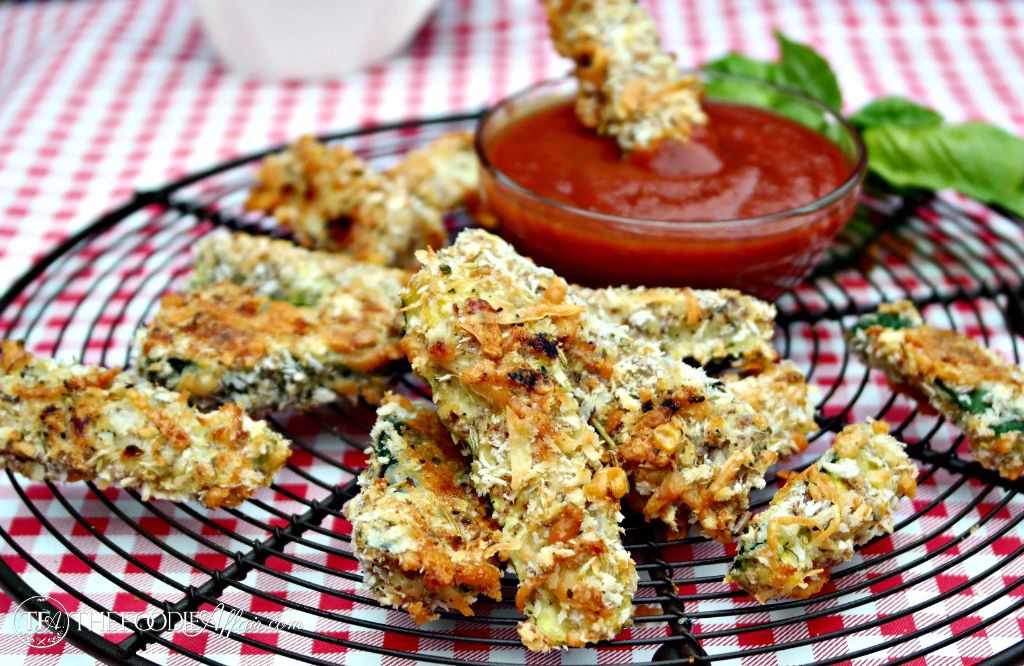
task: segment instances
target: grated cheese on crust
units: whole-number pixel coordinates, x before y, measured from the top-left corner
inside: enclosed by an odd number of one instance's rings
[[[616,326],[588,313],[582,317],[581,334],[568,350],[576,391],[586,417],[615,444],[615,458],[629,476],[647,520],[660,520],[677,530],[681,513],[708,536],[725,542],[738,533],[746,522],[751,489],[764,487],[764,473],[778,458],[769,445],[769,425],[763,416],[730,392],[722,381],[711,378],[702,370],[665,354],[659,347],[633,335],[627,326]]]
[[[850,333],[851,344],[868,365],[882,371],[894,386],[908,390],[913,397],[929,404],[940,413],[958,425],[969,438],[973,455],[980,464],[1011,480],[1019,479],[1024,472],[1024,370],[1000,357],[971,338],[950,330],[938,329],[925,324],[920,314],[909,301],[901,301],[891,304],[883,304],[875,314],[862,317]]]
[[[684,76],[680,71],[674,57],[663,50],[652,17],[634,0],[545,0],[552,40],[558,53],[574,61],[579,88],[575,111],[583,125],[596,129],[600,134],[614,137],[623,151],[648,150],[665,139],[686,141],[694,126],[706,124],[707,119],[700,106],[700,85],[696,76]]]
[[[303,409],[344,399],[355,404],[360,399],[375,405],[389,382],[389,371],[404,356],[399,347],[401,328],[395,304],[366,293],[337,290],[324,295],[315,307],[302,307],[270,299],[230,282],[223,282],[191,292],[164,296],[155,318],[136,335],[135,367],[143,377],[173,390],[186,391],[195,405],[206,406],[234,402],[251,412],[279,411],[292,408]]]
[[[343,145],[323,145],[310,136],[303,136],[287,149],[265,159],[256,175],[256,181],[245,204],[247,209],[270,213],[293,233],[297,241],[307,247],[349,254],[362,261],[391,266],[412,266],[415,251],[428,246],[439,247],[446,239],[441,213],[411,193],[404,183],[388,178],[372,169]]]
[[[818,592],[827,581],[832,567],[853,557],[854,548],[883,533],[892,533],[894,513],[902,497],[914,498],[917,469],[907,456],[901,443],[890,436],[884,422],[850,425],[837,435],[833,446],[816,462],[802,472],[790,478],[765,511],[755,516],[739,541],[739,549],[725,580],[739,585],[762,603],[781,597],[806,598]]]
[[[340,254],[309,250],[284,240],[218,230],[202,238],[195,246],[192,270],[189,277],[189,288],[193,290],[226,281],[254,289],[256,293],[274,300],[285,301],[298,306],[316,306],[323,297],[338,290],[348,290],[360,296],[375,296],[382,302],[394,302],[397,316],[401,295],[409,276],[407,271],[362,262]]]
[[[479,196],[479,164],[473,144],[473,134],[468,131],[448,133],[424,147],[407,153],[397,165],[386,173],[389,177],[404,183],[412,194],[438,211],[447,211],[462,207],[466,208],[472,213],[478,212],[481,204]]]
[[[62,363],[29,355],[19,341],[0,342],[0,466],[35,480],[71,481],[94,480],[102,487],[115,486],[138,489],[145,500],[152,498],[182,501],[194,497],[210,508],[238,506],[258,488],[267,486],[290,455],[289,442],[262,422],[249,419],[238,405],[226,405],[211,413],[202,413],[189,406],[185,395],[152,386],[120,370]]]
[[[478,493],[489,497],[505,539],[515,545],[508,554],[521,582],[515,603],[527,618],[517,627],[524,645],[535,652],[611,639],[632,621],[632,598],[637,586],[636,568],[621,543],[619,499],[628,489],[622,469],[604,466],[610,451],[584,419],[570,385],[563,352],[579,327],[583,308],[566,300],[567,285],[553,274],[512,253],[501,251],[504,242],[481,231],[464,231],[450,248],[419,254],[423,267],[411,280],[405,299],[406,335],[402,342],[415,371],[430,383],[441,420],[472,455],[471,480]]]
[[[378,410],[376,423],[371,432],[368,467],[359,477],[360,493],[344,506],[344,514],[352,524],[352,546],[364,572],[364,584],[379,602],[408,611],[418,624],[438,618],[438,609],[454,609],[467,616],[473,615],[471,606],[482,595],[501,600],[498,552],[505,548],[498,525],[490,515],[490,506],[476,494],[469,480],[469,465],[438,418],[433,404],[389,394]]]
[[[684,288],[622,288],[590,289],[573,286],[570,292],[587,306],[592,316],[609,324],[626,327],[632,340],[658,349],[672,359],[703,367],[709,373],[729,368],[740,369],[745,375],[741,378],[732,373],[723,374],[722,379],[730,391],[765,417],[772,436],[768,446],[782,458],[801,450],[807,446],[807,436],[816,430],[811,390],[800,370],[789,361],[777,362],[777,353],[771,344],[776,312],[772,305],[734,290],[703,290]]]
[[[727,388],[738,398],[749,404],[766,419],[771,436],[768,447],[776,453],[780,460],[806,449],[808,445],[808,437],[818,429],[814,417],[814,404],[811,398],[811,390],[802,372],[790,361],[784,360],[772,365],[759,374],[739,378],[734,375],[723,375]]]
[[[703,366],[717,366],[723,364],[749,371],[760,371],[776,361],[777,354],[771,344],[776,313],[773,305],[731,289],[714,290],[630,287],[595,289],[572,286],[572,293],[595,314],[613,324],[627,326],[632,335],[659,347],[672,358],[694,362]]]

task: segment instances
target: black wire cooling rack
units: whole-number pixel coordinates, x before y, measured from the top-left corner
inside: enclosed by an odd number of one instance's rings
[[[789,466],[801,467],[816,456],[845,422],[870,416],[887,420],[919,463],[921,495],[901,508],[895,533],[866,546],[815,599],[758,605],[720,581],[733,551],[697,536],[671,536],[627,515],[624,537],[641,573],[636,626],[618,639],[592,649],[529,657],[530,663],[750,663],[925,662],[961,653],[1005,664],[1023,662],[1020,619],[1024,605],[1024,510],[1020,483],[1010,483],[972,463],[961,436],[936,416],[923,413],[852,358],[843,339],[844,326],[885,299],[910,298],[940,325],[966,330],[1021,363],[1024,223],[978,205],[919,195],[868,198],[814,275],[780,300],[777,345],[818,385],[818,431],[808,451]],[[392,664],[407,660],[443,663],[521,663],[527,658],[515,635],[516,612],[509,602],[482,607],[475,618],[451,615],[419,628],[398,612],[382,608],[362,592],[342,506],[353,496],[372,413],[325,410],[308,416],[278,415],[272,422],[294,439],[296,453],[275,485],[238,509],[211,512],[190,504],[143,502],[135,492],[76,485],[33,484],[8,473],[0,496],[9,508],[0,533],[6,545],[0,564],[0,585],[29,611],[53,612],[56,607],[31,597],[50,594],[83,611],[106,616],[117,626],[100,630],[70,624],[68,640],[108,663],[145,663],[157,650],[211,664],[247,653],[271,653],[314,664],[371,657]],[[43,258],[0,299],[1,335],[26,340],[33,351],[107,365],[126,364],[135,328],[153,312],[160,294],[179,285],[189,266],[189,245],[218,226],[273,235],[272,223],[241,211],[253,164],[270,150],[215,166],[157,189],[137,192],[130,203],[106,215]],[[380,127],[323,138],[343,141],[374,162],[383,164],[441,132],[472,125],[476,114]],[[243,630],[197,619],[187,632],[174,618],[215,607],[248,624]],[[170,622],[140,622],[128,610],[169,618]],[[505,599],[514,598],[515,579],[509,573],[504,581]],[[774,479],[753,501],[763,506],[775,486]],[[30,515],[29,526],[10,517]]]

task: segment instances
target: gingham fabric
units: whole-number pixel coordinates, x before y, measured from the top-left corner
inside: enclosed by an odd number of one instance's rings
[[[542,11],[535,0],[446,0],[403,55],[345,78],[314,83],[259,81],[221,67],[189,3],[170,0],[94,0],[0,5],[0,286],[5,288],[42,253],[136,190],[297,135],[479,108],[536,81],[567,71],[549,46]],[[822,50],[836,68],[849,109],[883,93],[904,94],[935,107],[952,120],[983,119],[1024,134],[1024,4],[997,2],[723,0],[719,2],[649,1],[667,44],[687,63],[700,63],[731,49],[766,58],[774,55],[773,28]],[[940,471],[923,481],[914,509],[932,507],[921,519],[871,547],[879,553],[895,549],[941,526],[945,535],[890,558],[882,568],[856,571],[843,585],[878,577],[937,549],[926,570],[909,568],[842,599],[853,608],[770,629],[732,635],[735,624],[696,623],[713,655],[817,636],[884,617],[888,611],[948,594],[943,601],[897,623],[874,622],[869,629],[791,651],[784,664],[839,657],[918,630],[922,636],[856,661],[874,664],[934,645],[936,650],[918,664],[971,664],[1024,639],[1024,618],[1012,613],[950,646],[942,642],[1020,600],[1024,561],[1017,559],[1024,532],[1013,520],[1024,508],[1016,496],[1003,505],[977,500],[973,486]],[[98,497],[85,488],[66,487],[67,506],[55,501],[45,485],[24,484],[27,497],[72,545],[89,535],[73,511],[139,563],[181,584],[202,585],[209,575],[166,555],[154,542],[168,537],[168,521],[176,520],[229,551],[239,546],[183,508],[161,503],[159,519],[136,503],[108,503],[118,492]],[[963,229],[926,216],[911,221],[909,231],[933,244],[935,262],[911,268],[899,260],[899,236],[875,258],[879,270],[914,295],[920,285],[938,283],[954,290],[981,275],[1008,275],[1021,258],[995,252],[985,240],[998,237],[1022,247],[1021,228],[1003,221],[975,234],[980,240],[953,261],[942,253],[945,241],[964,238]],[[0,483],[0,525],[31,556],[106,607],[124,613],[149,607],[97,573],[40,523],[5,478]],[[280,604],[229,590],[221,600],[328,637],[455,657],[514,662],[528,657],[522,651],[385,634],[318,621]],[[838,326],[792,327],[785,351],[804,367],[817,358],[815,382],[828,387],[843,360]],[[292,600],[366,620],[409,625],[403,615],[346,601],[255,572],[243,584]],[[5,595],[0,601],[0,655],[7,661],[72,664],[93,661],[66,642],[50,649],[27,648],[15,633],[14,606]],[[393,658],[349,650],[337,643],[266,629],[251,636],[309,655],[351,664],[397,663]],[[1015,348],[996,309],[961,304],[927,312],[939,324],[957,323],[971,333],[983,320],[995,346],[1009,356]],[[272,659],[246,644],[207,632],[195,638],[177,632],[173,641],[219,661],[264,664]],[[107,547],[85,554],[157,599],[176,599],[173,588]],[[811,309],[846,299],[838,289],[875,303],[877,282],[852,278],[841,285],[824,282],[800,293],[800,307]],[[652,657],[653,647],[600,652],[588,650],[528,659],[536,663],[616,663]],[[258,520],[282,527],[302,506],[280,494],[243,510]],[[4,543],[0,557],[43,595],[57,588]],[[291,462],[330,484],[352,478],[301,450]],[[290,543],[285,551],[331,568],[352,570],[352,562],[301,543]],[[850,417],[872,416],[888,394],[879,376],[869,376],[872,388]],[[303,498],[318,499],[327,493],[291,472],[280,485]],[[212,522],[258,540],[266,534],[236,517],[216,515]],[[167,646],[153,645],[142,656],[164,663],[177,661]],[[222,568],[229,558],[204,548],[198,558],[210,569]],[[1012,556],[996,574],[965,590],[957,586]],[[786,619],[785,611],[737,616],[746,624]],[[628,634],[633,638],[662,636],[665,628],[647,623]],[[899,397],[885,417],[895,423],[912,405]],[[704,544],[700,553],[676,552],[680,558],[725,554],[718,544]],[[329,449],[316,451],[359,465],[358,454]],[[317,427],[299,418],[291,426],[316,441]],[[304,581],[336,586],[335,578],[303,571]],[[971,611],[951,625],[921,631],[964,609]],[[946,425],[932,440],[948,445],[957,433]],[[59,591],[52,596],[75,613],[79,602]],[[971,607],[1001,588],[1007,593],[982,609]],[[719,609],[714,601],[686,606],[690,613]],[[844,383],[825,405],[846,405]],[[767,655],[742,660],[751,664],[782,663]],[[267,566],[288,573],[288,560],[271,560]],[[716,583],[680,592],[721,591]],[[112,630],[100,632],[117,641],[126,635]],[[513,638],[511,628],[492,635]]]

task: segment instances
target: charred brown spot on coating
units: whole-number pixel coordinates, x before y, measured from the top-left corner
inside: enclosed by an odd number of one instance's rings
[[[352,229],[354,225],[354,219],[349,216],[342,216],[329,222],[329,230],[332,241],[340,246],[346,245]]]
[[[540,383],[544,381],[544,376],[539,372],[530,368],[517,368],[508,374],[509,379],[525,387],[530,390],[534,390]]]
[[[528,339],[527,344],[536,351],[543,354],[549,358],[555,358],[558,354],[558,346],[557,341],[547,334],[542,332]]]

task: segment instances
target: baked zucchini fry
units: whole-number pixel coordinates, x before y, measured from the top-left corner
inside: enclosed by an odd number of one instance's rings
[[[620,468],[603,466],[610,453],[581,414],[567,375],[563,346],[575,334],[583,307],[565,300],[567,286],[563,280],[514,253],[505,242],[480,230],[464,231],[452,247],[419,255],[424,267],[411,279],[406,298],[406,335],[402,342],[415,371],[430,383],[441,420],[472,453],[471,479],[478,493],[489,497],[505,539],[514,545],[508,554],[521,582],[515,603],[527,618],[517,627],[524,645],[535,652],[611,639],[632,621],[632,599],[638,580],[634,564],[621,544],[619,499],[629,489],[626,477]]]
[[[893,531],[893,514],[901,498],[915,495],[917,469],[906,454],[901,443],[889,435],[884,422],[848,425],[836,437],[834,444],[817,462],[788,480],[765,511],[755,516],[739,541],[739,549],[725,580],[739,585],[762,603],[780,597],[806,598],[818,592],[827,581],[831,567],[853,558],[855,545],[862,545],[875,536]]]
[[[489,514],[489,507],[475,492],[469,480],[469,463],[454,444],[430,402],[413,402],[390,393],[378,410],[376,423],[371,432],[368,467],[359,477],[360,493],[345,505],[344,514],[353,526],[351,544],[364,572],[364,583],[379,602],[408,611],[418,624],[438,618],[437,609],[455,609],[467,616],[473,615],[471,606],[481,594],[500,601],[500,572],[496,555],[503,547],[500,529]]]
[[[393,266],[413,266],[415,251],[428,246],[439,247],[447,238],[440,212],[411,194],[404,184],[385,177],[372,169],[353,153],[342,145],[325,146],[310,136],[303,136],[286,150],[266,158],[256,175],[256,181],[245,204],[247,209],[268,212],[292,232],[298,242],[307,247],[349,254],[362,261]]]
[[[579,88],[575,111],[583,124],[615,139],[623,150],[648,150],[664,139],[687,141],[693,126],[706,124],[706,117],[699,103],[700,87],[697,77],[682,74],[673,56],[663,51],[653,19],[635,0],[544,0],[554,45],[559,54],[574,61]]]
[[[765,417],[771,436],[768,446],[782,459],[806,449],[808,445],[808,436],[818,430],[814,415],[814,404],[804,375],[791,361],[784,360],[770,366],[761,373],[740,378],[730,374],[722,376],[729,390],[737,397],[752,406],[754,410]]]
[[[775,309],[772,305],[734,290],[706,290],[666,288],[626,288],[590,289],[573,286],[570,292],[587,306],[591,314],[611,324],[628,327],[630,337],[645,344],[657,347],[671,359],[704,366],[710,372],[715,368],[730,367],[756,373],[741,379],[727,372],[722,378],[732,392],[766,418],[772,435],[769,445],[781,458],[806,448],[808,435],[816,429],[813,414],[814,410],[805,376],[788,360],[776,364],[777,354],[771,343],[774,329]]]
[[[404,356],[399,346],[401,328],[396,316],[396,303],[340,289],[323,296],[315,307],[302,307],[267,298],[230,282],[223,282],[194,291],[164,296],[155,318],[136,335],[135,367],[142,377],[171,389],[187,392],[193,403],[203,407],[223,403],[235,403],[252,412],[304,409],[344,399],[354,403],[361,399],[373,405],[379,402],[389,381],[389,372]]]
[[[634,491],[642,498],[644,518],[662,521],[677,530],[679,514],[684,512],[707,536],[724,541],[732,540],[746,522],[751,489],[765,487],[764,474],[778,457],[770,447],[767,419],[730,392],[722,381],[708,377],[704,371],[664,354],[658,347],[636,338],[627,326],[615,326],[589,313],[582,315],[581,333],[567,351],[575,387],[585,416],[613,445],[617,460],[632,480]]]
[[[189,277],[189,288],[197,289],[226,281],[252,288],[259,294],[274,300],[285,301],[298,306],[316,306],[324,296],[340,289],[349,290],[355,294],[375,295],[382,302],[394,302],[396,320],[402,320],[399,311],[401,295],[409,276],[407,271],[357,261],[345,255],[309,250],[295,245],[289,241],[220,230],[203,237],[195,246],[192,271]]]
[[[731,289],[713,290],[662,288],[619,288],[591,289],[573,286],[572,293],[594,314],[613,324],[628,326],[632,335],[659,347],[672,358],[709,366],[727,365],[748,370],[761,370],[776,360],[777,354],[771,344],[776,313],[773,305]]]
[[[193,497],[210,508],[237,506],[252,495],[257,488],[267,486],[290,455],[289,442],[262,422],[249,419],[238,405],[227,405],[212,413],[201,413],[188,405],[185,395],[152,386],[122,371],[38,358],[28,353],[20,342],[0,342],[0,466],[35,480],[69,481],[94,480],[100,487],[115,486],[138,489],[144,499],[157,498],[180,502]]]
[[[1007,479],[1014,480],[1024,474],[1024,370],[1006,361],[971,338],[953,331],[928,326],[910,302],[902,301],[891,304],[883,304],[875,314],[862,317],[850,332],[851,344],[868,365],[883,372],[893,386],[906,389],[919,401],[926,402],[961,428],[968,437],[974,457],[984,467],[994,470]]]
[[[410,152],[394,167],[387,172],[388,176],[405,184],[411,193],[435,209],[443,212],[463,207],[475,212],[479,206],[479,164],[473,144],[473,134],[468,131],[448,133],[424,147]]]

